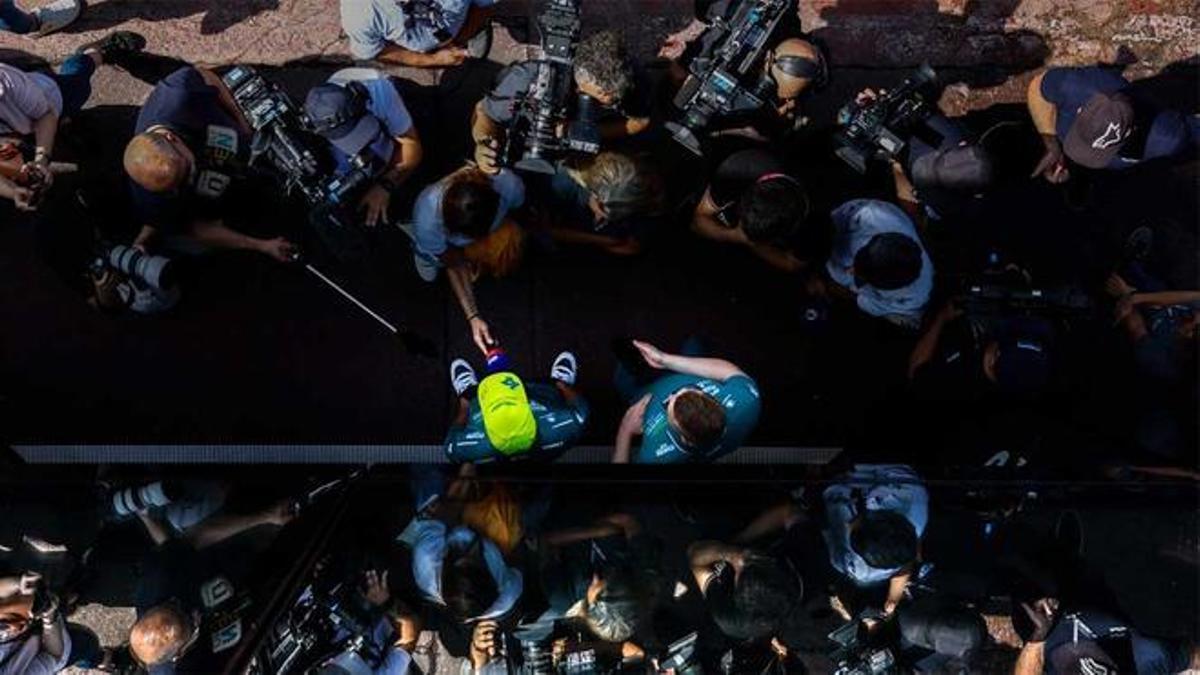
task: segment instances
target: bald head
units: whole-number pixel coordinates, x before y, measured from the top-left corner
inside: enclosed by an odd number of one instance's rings
[[[172,607],[160,606],[152,609],[142,616],[132,627],[129,642],[131,651],[144,665],[156,665],[172,659],[185,645],[191,633],[190,619]]]
[[[812,43],[800,38],[790,38],[781,42],[773,51],[776,60],[782,56],[794,56],[819,63],[822,57],[819,51]],[[812,79],[789,75],[776,66],[772,66],[772,74],[777,83],[779,99],[794,99],[812,84]]]
[[[140,186],[152,193],[168,192],[176,189],[184,183],[190,173],[190,161],[167,135],[151,131],[137,135],[127,145],[124,156],[124,168],[128,175]]]

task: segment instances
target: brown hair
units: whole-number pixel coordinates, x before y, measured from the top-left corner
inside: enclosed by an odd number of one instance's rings
[[[679,394],[674,401],[674,414],[680,430],[688,442],[702,448],[707,448],[718,442],[725,429],[725,413],[723,407],[713,397],[701,392],[688,390]]]
[[[474,238],[481,238],[487,235],[495,219],[500,204],[499,197],[487,175],[479,169],[469,168],[451,175],[442,198],[442,218],[447,229],[453,232]]]

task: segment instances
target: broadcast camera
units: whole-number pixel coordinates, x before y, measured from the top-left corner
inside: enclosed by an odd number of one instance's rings
[[[936,110],[937,73],[927,65],[923,65],[899,86],[869,101],[849,103],[840,110],[837,119],[842,128],[835,135],[836,148],[835,154],[847,164],[860,173],[866,173],[872,159],[890,160],[898,158],[921,126]],[[930,143],[936,147],[941,141]]]
[[[267,160],[265,170],[281,183],[288,194],[298,191],[329,225],[343,226],[339,211],[349,198],[372,180],[377,169],[373,158],[367,151],[351,159],[351,170],[343,175],[335,175],[326,160],[325,143],[309,131],[309,125],[302,111],[282,89],[267,80],[251,67],[237,66],[223,75],[223,80],[254,131],[250,165],[261,166],[260,158]]]
[[[542,58],[532,63],[535,69],[533,80],[527,91],[517,95],[514,105],[514,115],[497,158],[499,165],[537,173],[554,173],[556,162],[571,154],[595,155],[599,150],[598,105],[594,99],[576,91],[573,62],[579,38],[581,24],[578,0],[549,0],[549,5],[538,18],[542,47]],[[565,122],[567,131],[560,137],[559,129]]]
[[[298,598],[286,612],[283,618],[272,627],[268,647],[262,655],[261,672],[280,675],[307,673],[331,660],[346,659],[360,661],[370,668],[376,667],[386,657],[372,639],[371,609],[359,591],[352,584],[332,583],[321,574],[304,586]]]
[[[646,673],[645,666],[640,661],[635,664],[624,664],[619,644],[596,641],[570,620],[550,620],[520,625],[502,637],[500,653],[510,675],[618,675],[624,673]],[[555,649],[555,643],[562,643],[559,650]]]
[[[777,26],[786,14],[795,9],[795,0],[742,0],[732,19],[716,18],[708,30],[713,39],[707,48],[690,63],[688,77],[674,99],[674,106],[682,112],[679,121],[666,123],[674,139],[696,155],[703,155],[699,135],[717,118],[760,110],[771,100],[776,84],[769,76],[759,73],[768,42]]]
[[[992,251],[988,253],[986,266],[979,276],[964,283],[959,302],[968,317],[981,319],[1017,316],[1031,316],[1045,318],[1072,319],[1085,318],[1094,314],[1095,305],[1090,296],[1077,287],[1069,285],[1042,287],[1034,284],[1029,274],[1018,266],[1007,262],[999,251]]]
[[[865,619],[882,620],[882,614],[867,610],[849,622],[830,633],[827,638],[836,645],[830,655],[835,665],[834,675],[896,675],[900,672],[895,653],[879,640],[871,638],[864,629],[863,623]]]

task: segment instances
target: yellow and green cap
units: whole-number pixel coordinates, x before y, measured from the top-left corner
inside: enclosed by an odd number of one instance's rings
[[[478,385],[478,397],[483,417],[485,432],[490,442],[497,450],[506,455],[515,455],[528,451],[536,441],[537,427],[523,382],[518,376],[510,372],[498,372],[488,376]]]

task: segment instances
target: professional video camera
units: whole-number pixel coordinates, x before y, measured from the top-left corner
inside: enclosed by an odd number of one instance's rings
[[[620,644],[597,641],[571,620],[551,620],[523,624],[502,636],[499,650],[510,675],[619,675],[625,673],[646,673],[644,662],[624,663]],[[555,650],[555,643],[561,643],[561,650]]]
[[[760,71],[767,44],[773,32],[786,13],[795,10],[795,0],[742,0],[732,19],[716,18],[708,30],[707,48],[689,64],[689,75],[674,99],[674,106],[681,111],[680,121],[666,124],[676,141],[697,155],[703,154],[699,136],[717,118],[760,110],[773,99],[776,83]]]
[[[348,659],[360,661],[370,668],[378,667],[385,656],[372,639],[371,609],[357,589],[352,584],[332,583],[321,574],[304,586],[298,598],[287,611],[283,618],[272,627],[268,648],[262,655],[261,671],[281,675],[305,673],[331,660]]]
[[[960,303],[966,315],[971,318],[987,319],[1000,317],[1029,316],[1051,319],[1076,319],[1089,317],[1095,313],[1095,304],[1089,295],[1074,285],[1063,285],[1044,287],[1035,284],[1030,274],[1019,266],[1008,261],[1001,251],[993,250],[988,253],[986,263],[980,275],[963,282]]]
[[[378,168],[372,155],[365,152],[351,159],[351,170],[343,175],[335,175],[325,152],[325,142],[307,129],[309,125],[301,110],[284,91],[248,66],[237,66],[222,77],[255,133],[252,143],[250,165],[262,168],[280,182],[287,193],[299,192],[327,224],[340,227],[344,226],[340,212],[349,198],[372,180]],[[264,158],[267,164],[264,168],[260,160]]]
[[[88,270],[96,289],[96,302],[104,309],[127,308],[139,313],[154,313],[168,309],[178,302],[180,295],[173,262],[167,257],[147,254],[132,246],[102,244],[97,250]]]
[[[846,105],[838,112],[838,122],[842,127],[835,136],[837,147],[835,154],[859,173],[866,173],[870,162],[875,159],[890,160],[900,155],[926,119],[936,111],[937,73],[927,65],[922,65],[917,71],[897,87],[873,99],[860,104],[856,101]],[[939,141],[931,143],[935,148]]]
[[[830,633],[827,638],[836,645],[830,656],[835,664],[834,675],[896,675],[900,672],[894,652],[880,641],[867,635],[863,625],[864,620],[883,620],[882,614],[866,610],[849,622]]]
[[[579,38],[581,22],[578,0],[549,0],[548,6],[538,18],[542,47],[542,58],[534,62],[535,73],[529,90],[517,95],[514,104],[514,117],[506,133],[505,141],[498,153],[498,164],[522,170],[541,173],[553,173],[559,160],[571,154],[593,155],[599,152],[598,104],[589,96],[576,92],[573,62]],[[565,133],[560,137],[558,128],[566,123]]]

